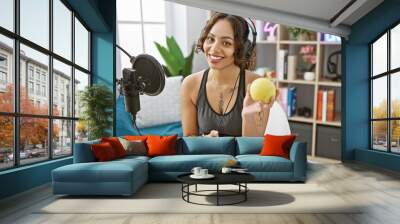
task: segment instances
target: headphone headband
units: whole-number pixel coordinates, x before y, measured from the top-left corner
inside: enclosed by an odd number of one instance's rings
[[[253,21],[249,18],[246,19],[248,20],[245,19],[247,23],[248,23],[252,33],[253,37],[252,45],[255,46],[256,42],[256,38],[257,34],[255,25]],[[250,23],[248,22],[249,20],[250,22]]]
[[[243,18],[246,23],[247,26],[251,28],[250,29],[252,34],[252,40],[250,45],[248,49],[246,49],[245,55],[246,59],[250,59],[252,53],[256,45],[256,38],[257,34],[255,25],[253,21],[249,18]],[[248,37],[247,35],[246,39],[247,38],[245,41],[247,41]]]

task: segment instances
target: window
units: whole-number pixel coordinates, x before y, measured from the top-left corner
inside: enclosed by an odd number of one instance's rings
[[[29,94],[33,94],[34,92],[34,85],[32,81],[29,81],[28,84],[28,92]]]
[[[40,84],[36,84],[36,95],[38,95],[39,97],[40,93]]]
[[[75,18],[75,60],[76,64],[77,64],[86,69],[89,69],[89,33],[79,20]]]
[[[42,96],[44,96],[45,98],[46,94],[46,86],[43,86],[42,84]]]
[[[0,170],[8,169],[61,157],[72,155],[76,123],[79,118],[79,114],[75,113],[73,105],[79,100],[78,91],[74,88],[64,88],[68,86],[88,86],[91,74],[90,67],[90,32],[85,24],[78,18],[64,0],[0,0],[0,26],[5,29],[0,29],[0,83],[7,82],[7,88],[3,90],[0,87]],[[16,75],[19,87],[15,88],[14,76]],[[87,131],[83,130],[81,136],[85,141]],[[59,85],[60,80],[66,85],[61,89]],[[19,131],[14,133],[14,124]],[[63,101],[62,105],[57,105],[57,101]],[[15,53],[19,61],[14,61]],[[14,107],[19,108],[18,112],[14,111]],[[14,24],[14,20],[20,22]]]
[[[40,70],[37,69],[36,72],[36,76],[35,76],[37,81],[40,81]]]
[[[3,74],[2,76],[6,83],[0,86],[0,123],[9,121],[9,117],[3,117],[1,113],[12,113],[14,110],[14,86],[13,79],[14,73],[10,61],[6,61],[3,59],[12,59],[14,56],[13,51],[14,53],[14,44],[13,39],[5,36],[0,33],[0,73]],[[13,147],[12,143],[5,143],[2,145],[0,141],[0,148],[7,147],[7,150],[12,151],[12,147]],[[13,129],[13,124],[7,129],[3,129],[12,136],[11,130]],[[2,13],[0,13],[0,21],[2,18]],[[1,168],[1,161],[0,163],[0,170]],[[10,66],[7,65],[10,63]]]
[[[3,54],[0,54],[0,68],[7,68],[7,56]]]
[[[0,84],[2,85],[6,85],[7,83],[7,74],[4,72],[0,70]]]
[[[371,73],[370,77],[371,87],[370,93],[371,97],[371,114],[370,118],[371,126],[371,149],[395,153],[400,153],[400,93],[398,89],[400,82],[400,23],[398,25],[388,30],[382,35],[370,44],[371,64]]]
[[[14,0],[1,0],[0,6],[1,10],[0,17],[0,26],[11,31],[14,31],[14,19],[13,21],[14,15],[14,9],[13,11],[14,5]]]
[[[29,73],[29,79],[32,80],[34,79],[34,74],[33,67],[31,66],[29,66],[28,75]]]
[[[53,25],[54,46],[53,51],[59,55],[69,60],[72,60],[71,52],[72,44],[72,25],[71,21],[72,17],[72,13],[61,1],[57,0],[53,0],[53,13],[54,17],[53,19],[54,27]]]
[[[24,37],[41,46],[49,50],[49,13],[44,13],[49,11],[49,0],[34,0],[36,1],[28,0],[20,0],[20,34]]]
[[[53,88],[54,92],[53,99],[54,106],[58,105],[59,101],[58,102],[59,93],[60,91],[61,96],[61,100],[64,100],[62,96],[65,95],[69,97],[68,100],[70,100],[69,105],[73,104],[72,103],[72,93],[70,89],[66,90],[63,86],[67,83],[73,84],[72,83],[72,70],[71,66],[69,66],[55,59],[53,61],[54,66],[53,75],[54,79]],[[72,116],[72,108],[68,107],[66,111],[66,114],[62,113],[61,112],[62,116]],[[59,114],[60,112],[58,107],[57,110],[53,110],[53,114]]]
[[[162,64],[163,60],[155,46],[154,41],[165,45],[166,30],[165,25],[165,4],[164,0],[154,0],[150,1],[146,0],[117,0],[117,44],[129,52],[133,56],[143,53],[149,54],[153,56]],[[117,69],[131,67],[128,57],[118,50],[116,54],[119,54],[117,58]],[[116,73],[120,75],[120,71]]]
[[[7,56],[4,54],[0,53],[0,86],[1,84],[0,89],[1,87],[0,91],[4,91],[7,84],[7,70],[8,66],[7,65],[8,61],[7,60]]]

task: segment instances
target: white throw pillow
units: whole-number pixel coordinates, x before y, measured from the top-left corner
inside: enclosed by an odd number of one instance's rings
[[[181,121],[180,93],[181,87],[182,76],[177,76],[175,77],[170,77],[166,78],[165,86],[163,91],[159,95],[155,96],[141,95],[140,98],[140,104],[141,110],[137,113],[136,120],[138,128],[143,128]]]

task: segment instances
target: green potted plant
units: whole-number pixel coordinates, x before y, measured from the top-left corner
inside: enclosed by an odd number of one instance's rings
[[[288,27],[289,40],[298,40],[303,41],[314,40],[315,38],[315,33],[312,31],[305,29],[294,27]]]
[[[166,40],[167,46],[165,47],[156,42],[154,42],[160,54],[167,65],[163,65],[165,72],[168,77],[174,76],[178,76],[180,75],[184,77],[192,73],[192,69],[193,59],[195,46],[193,43],[190,54],[185,58],[181,50],[174,37],[172,36],[168,37],[167,35]]]
[[[89,140],[97,139],[103,137],[109,136],[111,135],[109,130],[112,128],[113,102],[113,94],[106,85],[99,84],[95,84],[87,87],[79,93],[79,105],[82,110],[81,119],[85,122],[79,122],[80,127],[84,124],[87,128],[88,136]]]

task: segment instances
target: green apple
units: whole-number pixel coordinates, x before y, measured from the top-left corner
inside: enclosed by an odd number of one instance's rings
[[[251,83],[250,90],[250,94],[253,100],[257,101],[261,101],[265,103],[267,103],[270,101],[271,97],[275,96],[276,92],[276,88],[273,82],[268,78],[259,78],[255,80]]]

